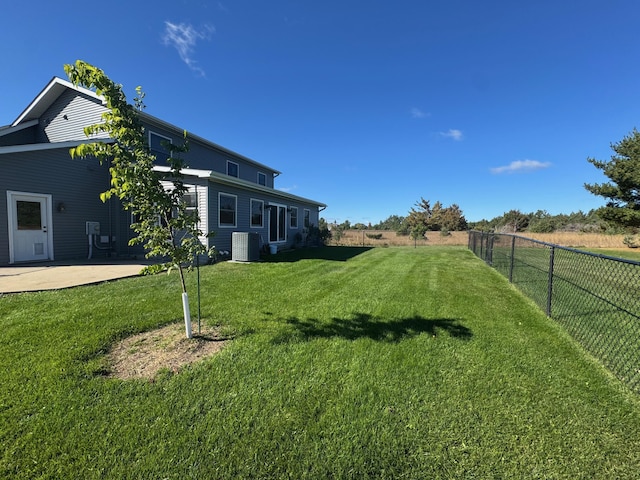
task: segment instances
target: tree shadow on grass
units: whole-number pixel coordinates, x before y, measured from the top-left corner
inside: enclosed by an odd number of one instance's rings
[[[363,338],[368,338],[375,341],[391,343],[398,342],[404,339],[417,336],[425,333],[435,337],[441,333],[445,333],[452,337],[462,340],[470,340],[473,335],[472,331],[457,319],[430,319],[419,316],[409,318],[388,320],[376,318],[368,314],[360,313],[355,313],[353,317],[345,319],[333,318],[328,323],[315,319],[307,319],[289,318],[284,321],[294,328],[294,332],[283,334],[274,339],[274,343],[283,343],[301,337],[305,340],[310,340],[316,338],[342,338],[348,340],[355,340]]]
[[[360,247],[333,246],[329,247],[303,248],[280,253],[263,257],[263,261],[272,263],[285,262],[296,262],[302,260],[313,259],[317,259],[333,261],[346,261],[368,251],[372,247]]]

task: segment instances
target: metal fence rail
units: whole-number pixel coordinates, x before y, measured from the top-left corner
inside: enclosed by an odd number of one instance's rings
[[[640,393],[640,262],[633,261],[585,252],[514,235],[469,231],[469,249],[507,278],[520,290],[534,301],[550,317],[557,321],[579,342],[636,393]]]

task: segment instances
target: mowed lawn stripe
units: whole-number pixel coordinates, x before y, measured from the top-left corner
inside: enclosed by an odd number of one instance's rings
[[[634,478],[640,470],[640,402],[564,332],[498,274],[462,247],[347,249],[335,247],[276,255],[274,261],[248,265],[225,263],[201,268],[202,314],[205,323],[219,325],[235,339],[218,355],[177,373],[163,372],[153,382],[104,379],[104,351],[119,337],[181,319],[176,275],[131,279],[64,291],[1,297],[0,312],[4,328],[0,332],[0,445],[0,477],[45,478]],[[189,275],[192,304],[195,312],[195,276]]]

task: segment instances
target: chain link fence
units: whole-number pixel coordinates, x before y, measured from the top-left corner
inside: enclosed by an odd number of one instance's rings
[[[469,249],[504,276],[551,317],[558,322],[579,342],[636,393],[640,393],[640,262],[590,253],[509,234],[489,233],[470,231],[468,241]]]

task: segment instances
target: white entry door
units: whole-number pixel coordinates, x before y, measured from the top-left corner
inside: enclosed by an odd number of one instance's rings
[[[8,198],[9,238],[10,262],[40,261],[53,259],[52,232],[51,226],[52,216],[50,195],[34,194],[19,192],[7,192]]]

